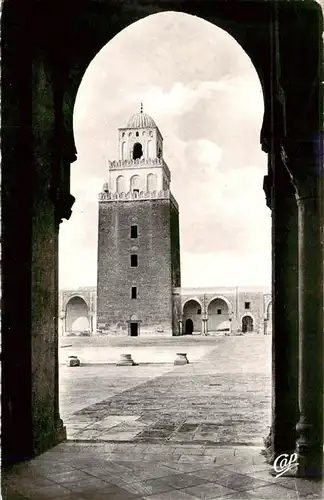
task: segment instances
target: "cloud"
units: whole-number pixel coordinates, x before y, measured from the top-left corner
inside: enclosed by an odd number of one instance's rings
[[[131,98],[131,102],[137,103],[140,102],[144,102],[147,107],[154,116],[169,115],[181,115],[187,110],[192,108],[200,99],[205,97],[207,98],[211,91],[224,89],[226,85],[225,81],[201,81],[199,82],[191,82],[190,84],[186,85],[181,82],[175,82],[170,91],[165,90],[161,87],[156,86],[150,87],[138,94],[136,94]]]

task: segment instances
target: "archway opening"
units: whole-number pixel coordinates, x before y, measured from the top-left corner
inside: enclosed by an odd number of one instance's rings
[[[138,322],[131,322],[130,325],[130,336],[135,337],[139,336],[138,335]]]
[[[201,333],[202,329],[202,324],[201,315],[202,309],[201,304],[196,300],[193,299],[186,301],[183,307],[183,314],[184,334],[196,334]]]
[[[135,143],[133,147],[133,154],[132,152],[133,158],[134,160],[139,159],[143,156],[143,148],[141,143]]]
[[[252,316],[248,315],[247,315],[242,318],[242,333],[249,333],[253,332],[254,327],[253,323],[253,319]]]
[[[224,299],[220,298],[215,298],[209,303],[208,308],[208,332],[212,334],[213,333],[222,333],[230,331],[230,317],[229,312],[230,314],[228,303]]]
[[[188,318],[185,322],[185,332],[183,332],[187,335],[192,334],[194,329],[194,325],[192,319]]]
[[[262,89],[256,72],[246,54],[235,40],[222,31],[200,19],[175,13],[166,13],[148,17],[128,27],[102,49],[86,72],[75,106],[75,135],[79,161],[74,166],[72,178],[78,181],[79,199],[83,199],[79,220],[81,226],[81,210],[89,216],[91,209],[93,219],[87,218],[86,244],[98,242],[98,226],[103,228],[103,237],[110,235],[116,247],[107,260],[107,268],[113,268],[115,256],[127,258],[117,289],[112,289],[108,281],[105,285],[109,298],[98,306],[101,314],[106,306],[105,318],[100,324],[100,341],[126,335],[125,348],[145,341],[145,334],[155,348],[154,359],[163,352],[162,339],[166,331],[165,322],[161,320],[162,313],[172,302],[170,284],[178,288],[171,271],[164,274],[168,277],[167,293],[157,301],[155,292],[150,294],[161,307],[156,314],[146,310],[143,298],[151,283],[145,281],[152,265],[175,259],[175,252],[170,251],[169,237],[162,237],[169,225],[162,216],[145,241],[143,235],[149,221],[140,218],[150,213],[153,219],[157,204],[142,200],[151,184],[148,173],[164,169],[157,177],[158,189],[168,191],[172,175],[172,192],[180,208],[181,271],[183,287],[235,287],[239,276],[244,283],[254,279],[267,265],[256,265],[256,258],[267,244],[260,234],[255,238],[255,227],[270,227],[270,217],[265,205],[262,184],[267,165],[259,144],[263,110]],[[229,331],[230,309],[226,301],[216,297],[216,290],[206,300],[181,302],[176,307],[179,315],[169,331],[193,334],[224,333]],[[98,209],[97,196],[102,184],[102,177],[107,175],[107,161],[113,182],[109,185],[110,205],[116,207],[122,198],[132,209],[127,218],[117,210],[109,212],[96,224]],[[116,128],[126,126],[128,116],[136,116],[137,124],[142,124],[140,101],[144,101],[144,109],[155,121],[164,137],[163,141],[145,128],[127,132],[116,142]],[[166,31],[180,38],[175,45],[195,54],[190,65],[185,63],[184,54],[173,50],[174,61],[170,66],[170,59],[162,54],[171,53],[170,37],[163,36]],[[206,341],[191,352],[191,362],[213,349],[203,334],[200,340]],[[127,188],[125,197],[115,194],[116,179],[122,170]],[[129,252],[139,255],[138,264],[129,278]],[[109,58],[121,61],[113,75],[107,72],[106,65]],[[85,127],[87,112],[96,124],[86,138]],[[147,44],[148,36],[158,37],[159,43],[155,54]],[[137,242],[130,242],[130,226],[138,225]],[[133,310],[141,321],[139,336],[139,322],[129,320]],[[138,297],[131,298],[131,287],[138,287]],[[85,107],[81,91],[87,92],[88,101]],[[148,249],[157,253],[149,258],[143,252]],[[146,208],[141,212],[135,204],[144,202]],[[93,245],[93,263],[97,258],[97,248]],[[166,240],[169,246],[159,261]],[[219,46],[226,51],[222,55],[216,55]],[[151,282],[157,284],[158,268]],[[74,215],[68,225],[70,230],[76,219]],[[128,68],[128,79],[124,78],[124,67]],[[195,291],[182,297],[196,297]],[[143,140],[145,155],[139,142],[133,142]],[[152,190],[147,198],[157,197]],[[196,342],[193,336],[184,340]],[[139,196],[131,196],[138,189]],[[144,53],[146,62],[141,65]],[[119,306],[127,304],[127,310]],[[209,305],[208,299],[215,297]],[[177,384],[175,380],[170,392]]]
[[[85,301],[82,297],[76,296],[70,299],[67,303],[66,308],[65,329],[66,335],[90,335],[90,331],[89,314],[88,307]]]

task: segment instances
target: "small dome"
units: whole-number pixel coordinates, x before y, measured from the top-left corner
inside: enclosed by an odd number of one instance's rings
[[[102,188],[103,192],[108,192],[109,190],[108,183],[107,181],[105,182],[104,183]]]
[[[148,115],[142,112],[134,114],[129,120],[128,120],[126,128],[145,128],[156,127],[156,125],[153,119]]]

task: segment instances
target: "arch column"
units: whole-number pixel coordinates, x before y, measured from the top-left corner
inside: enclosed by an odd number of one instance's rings
[[[64,336],[65,330],[65,325],[66,315],[64,311],[63,310],[60,314],[59,321],[59,336]]]
[[[324,232],[323,217],[323,168],[321,154],[318,163],[318,175],[308,175],[302,183],[298,183],[297,202],[298,206],[299,254],[299,333],[300,337],[299,344],[300,353],[299,362],[299,375],[300,381],[299,392],[300,418],[297,427],[298,437],[297,446],[299,468],[298,473],[302,476],[316,476],[322,474],[323,460],[323,331],[323,236]]]
[[[272,154],[273,168],[272,219],[272,437],[273,453],[276,457],[282,453],[291,453],[295,450],[296,436],[296,431],[295,427],[299,417],[298,404],[298,225],[297,206],[294,188],[279,155]]]
[[[93,333],[93,312],[89,312],[88,315],[89,323],[90,335],[93,335],[94,331]]]

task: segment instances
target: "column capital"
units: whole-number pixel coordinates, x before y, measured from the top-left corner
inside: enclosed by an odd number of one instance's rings
[[[71,216],[72,212],[72,207],[75,201],[75,197],[70,194],[65,192],[59,188],[54,189],[51,185],[49,188],[49,195],[55,207],[55,216],[58,223],[62,222],[63,218],[68,220]]]
[[[297,140],[285,140],[280,147],[280,154],[283,162],[290,176],[291,180],[296,192],[297,201],[304,198],[317,198],[323,196],[324,165],[323,148],[323,133],[320,132],[308,138]]]
[[[266,204],[268,208],[272,209],[272,182],[269,175],[265,175],[263,179],[263,189],[265,194],[266,200]]]

